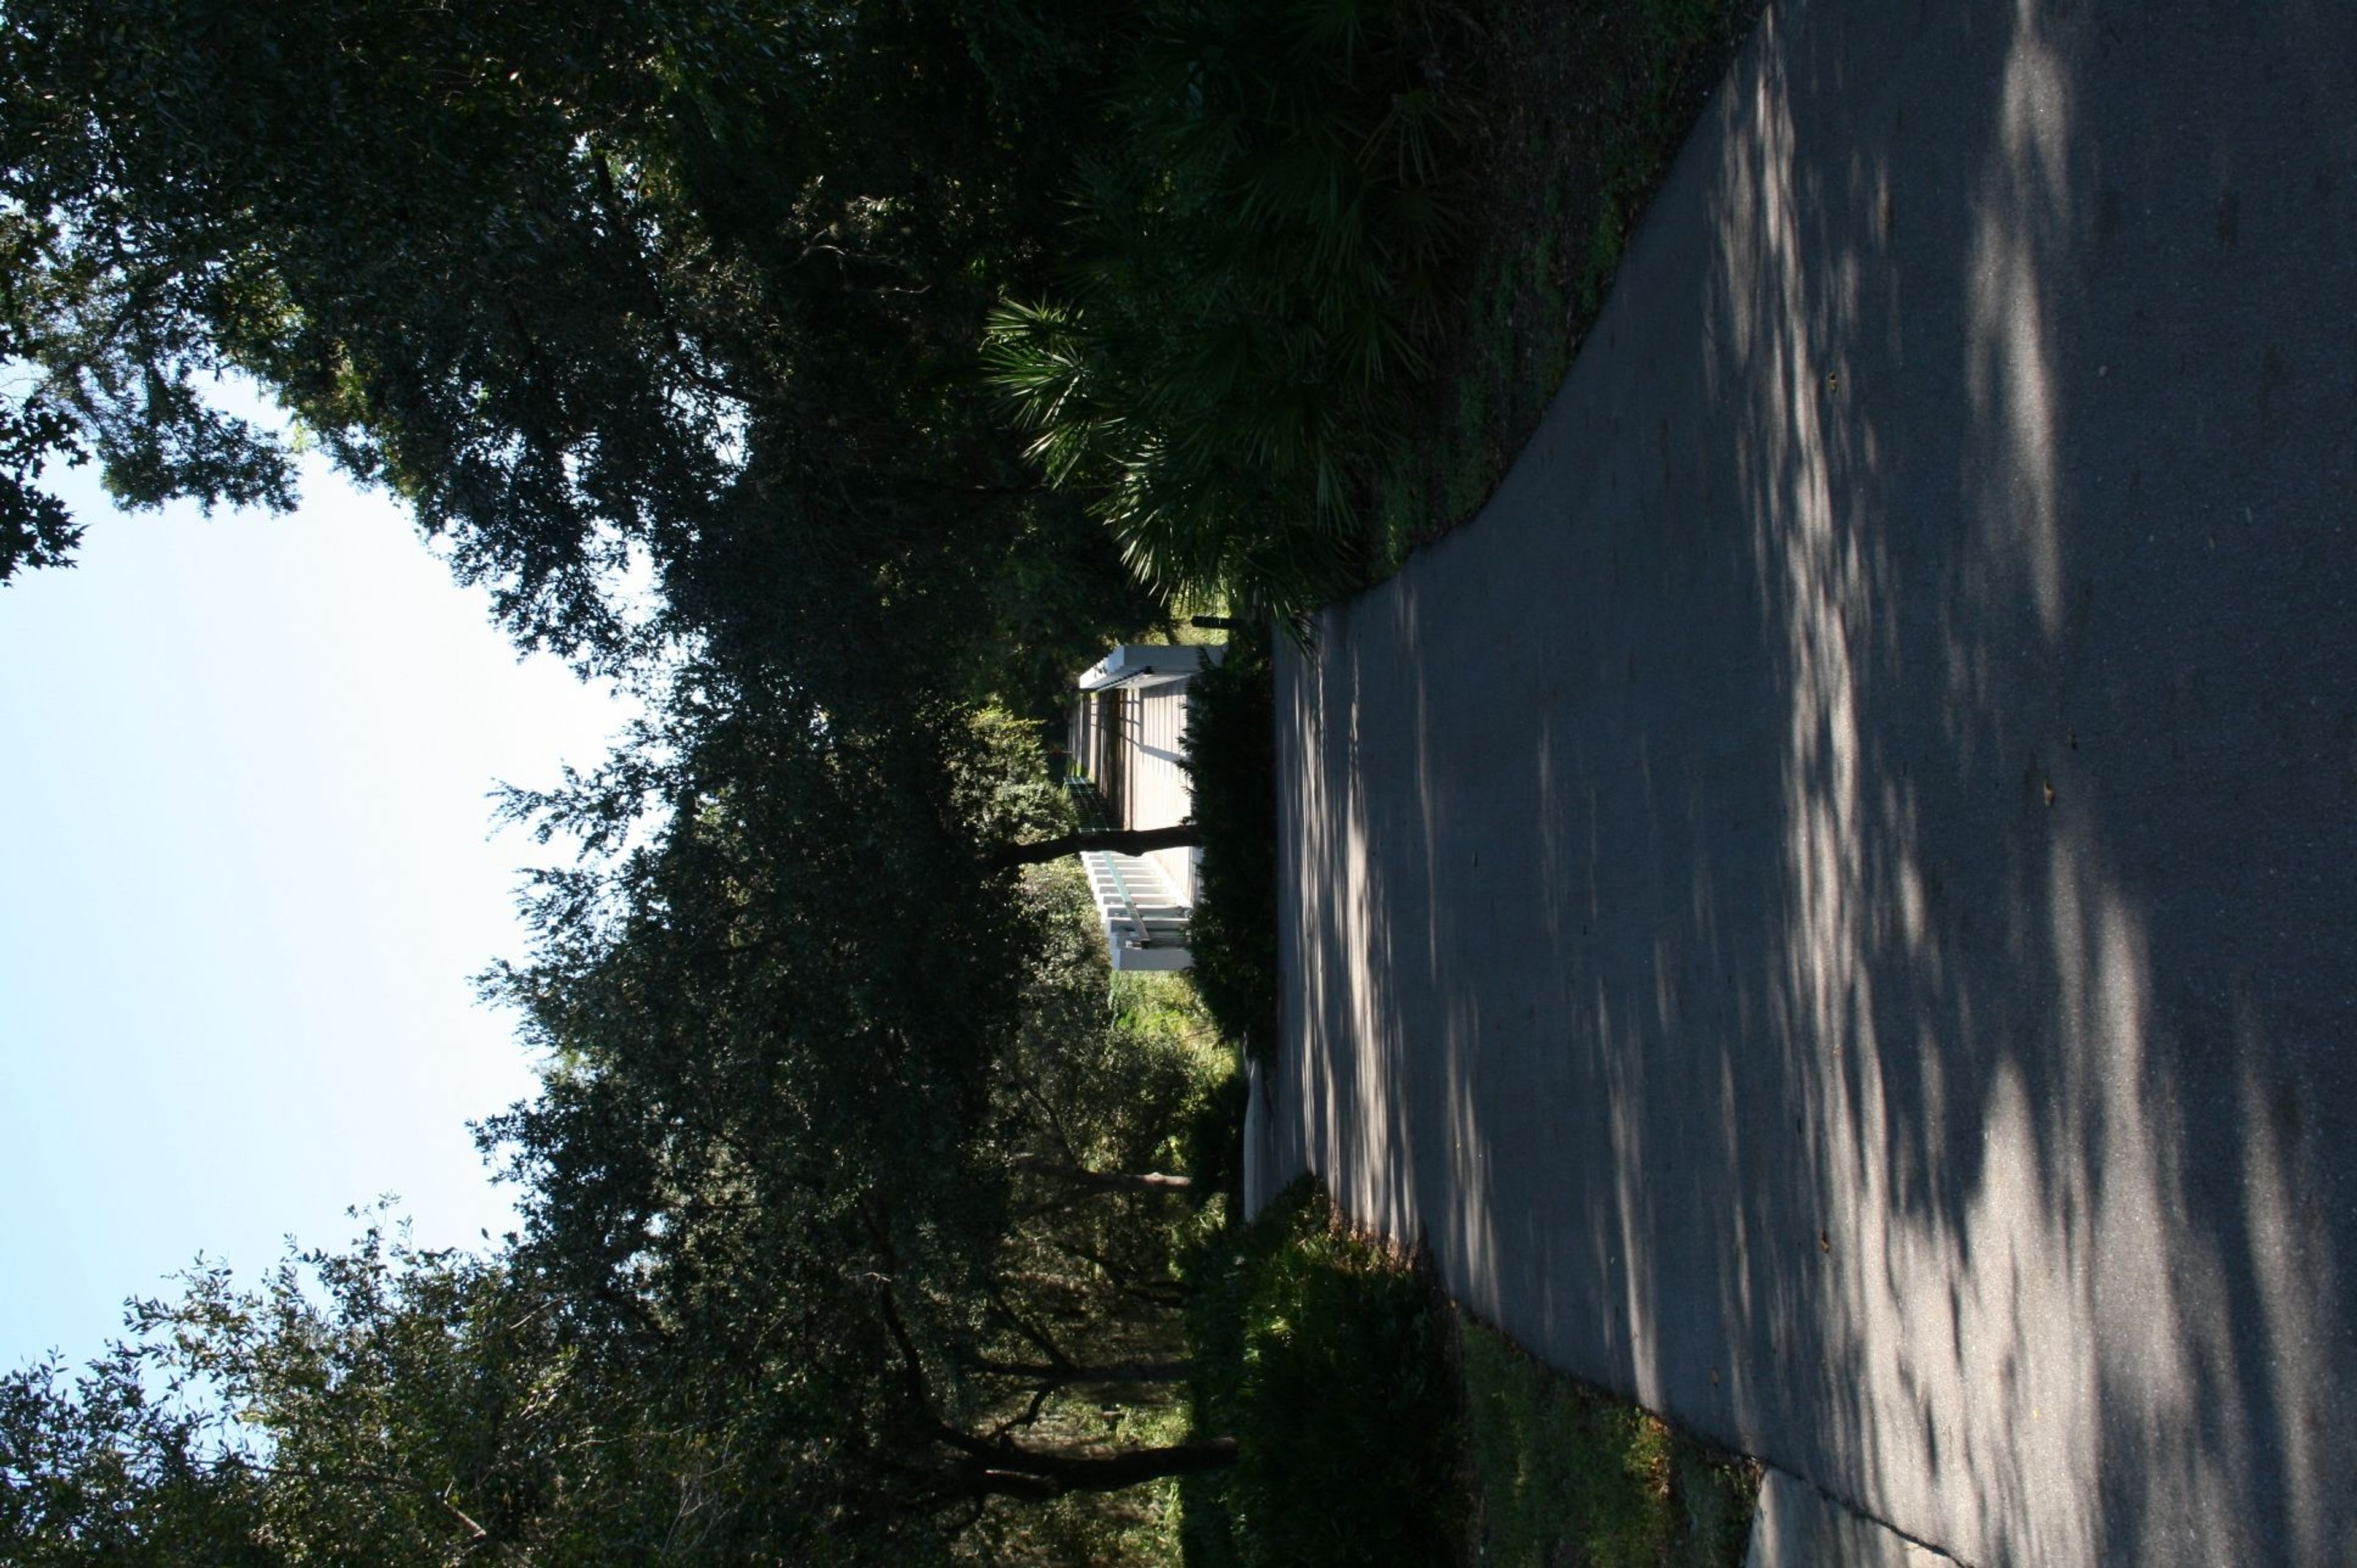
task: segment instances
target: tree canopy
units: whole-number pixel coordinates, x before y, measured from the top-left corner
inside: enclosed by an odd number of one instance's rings
[[[778,1001],[784,976],[757,953],[709,971],[695,1009],[633,993],[656,973],[630,940],[651,900],[586,945],[574,976],[512,974],[500,983],[533,985],[536,1038],[557,1058],[545,1094],[483,1132],[529,1181],[524,1230],[481,1255],[415,1249],[373,1219],[350,1249],[296,1254],[249,1288],[218,1267],[193,1272],[180,1298],[136,1305],[128,1342],[76,1380],[48,1365],[0,1380],[0,1553],[11,1561],[432,1562],[674,1560],[912,1563],[962,1555],[971,1529],[1002,1510],[1231,1463],[1226,1440],[1110,1442],[1074,1418],[1106,1402],[1153,1399],[1183,1373],[1167,1229],[1138,1222],[1189,1193],[1176,1178],[1114,1168],[1159,1147],[1197,1082],[1173,1047],[1108,1027],[1083,895],[1051,883],[1025,885],[1047,954],[1010,1002],[1016,1026],[963,1133],[926,1144],[885,1083],[864,1129],[825,1083],[877,1065],[733,1016]],[[714,830],[694,849],[649,846],[650,877],[678,906],[707,901],[695,888]],[[734,1046],[684,1042],[707,1007]],[[707,934],[765,918],[710,914]]]
[[[28,1561],[106,1551],[129,1560],[920,1560],[949,1552],[992,1509],[1227,1463],[1222,1442],[1123,1444],[1074,1435],[1079,1394],[1112,1403],[1169,1382],[1178,1305],[1164,1228],[1133,1222],[1200,1190],[1146,1168],[1184,1078],[1109,1052],[1102,973],[1072,963],[1071,918],[1023,867],[1074,844],[1025,725],[1103,646],[1164,614],[1161,589],[1231,587],[1286,559],[1321,586],[1359,553],[1338,518],[1424,308],[1391,273],[1430,270],[1429,104],[1401,41],[1418,6],[1355,0],[1192,6],[1156,0],[658,0],[622,5],[14,0],[0,16],[0,577],[70,563],[79,527],[44,486],[44,466],[93,461],[124,504],[293,505],[292,441],[399,495],[514,639],[637,682],[651,715],[606,764],[511,809],[584,852],[531,890],[532,959],[486,978],[544,1063],[543,1092],[482,1126],[482,1147],[522,1189],[522,1230],[480,1256],[416,1251],[371,1229],[350,1251],[299,1257],[252,1291],[214,1272],[135,1314],[133,1341],[79,1380],[37,1367],[0,1386],[0,1554]],[[219,378],[246,377],[287,416],[285,434],[223,411]]]
[[[290,467],[274,437],[208,404],[209,377],[250,375],[355,477],[393,486],[519,639],[611,666],[670,635],[706,637],[793,671],[839,708],[904,679],[987,684],[966,644],[1014,653],[1068,624],[1144,613],[1101,532],[1027,470],[974,367],[991,304],[1038,273],[1073,135],[1084,134],[1106,31],[1096,8],[1071,4],[678,5],[590,8],[524,2],[448,10],[376,4],[188,7],[146,0],[34,0],[0,20],[0,238],[9,250],[5,349],[21,371],[0,420],[0,575],[66,558],[73,527],[37,484],[39,461],[94,456],[121,499],[287,504]],[[652,575],[653,595],[621,593],[634,566]]]

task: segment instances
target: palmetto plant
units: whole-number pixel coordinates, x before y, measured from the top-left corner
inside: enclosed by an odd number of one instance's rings
[[[1084,167],[1075,203],[1066,298],[1002,304],[992,318],[985,359],[1051,485],[1082,492],[1121,539],[1133,569],[1165,594],[1222,594],[1239,606],[1294,614],[1351,585],[1363,566],[1368,540],[1357,504],[1372,466],[1400,423],[1403,390],[1421,373],[1441,297],[1446,159],[1460,117],[1428,73],[1431,20],[1423,0],[1148,0],[1111,116],[1112,145]]]

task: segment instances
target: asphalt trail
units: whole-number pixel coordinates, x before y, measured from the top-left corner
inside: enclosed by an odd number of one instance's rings
[[[1282,660],[1278,696],[1286,867],[1285,1045],[1265,1117],[1278,1164],[1316,1167],[1359,1219],[1426,1239],[1459,1298],[1558,1367],[1641,1398],[1973,1564],[2357,1562],[2357,5],[1801,0],[1771,8],[1633,240],[1617,288],[1536,440],[1480,519],[1318,622],[1315,651]]]

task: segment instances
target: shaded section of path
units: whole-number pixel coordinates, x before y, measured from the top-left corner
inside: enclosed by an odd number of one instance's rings
[[[1540,435],[1480,520],[1318,621],[1316,651],[1283,660],[1278,698],[1287,865],[1286,1046],[1263,1121],[1280,1164],[1316,1167],[1355,1217],[1428,1241],[1458,1298],[1556,1366],[1641,1400],[1973,1564],[2349,1563],[2357,1448],[2357,6],[1803,1],[1772,8],[1631,244],[1620,285]]]

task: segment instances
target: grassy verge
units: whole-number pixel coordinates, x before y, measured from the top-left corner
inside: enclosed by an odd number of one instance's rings
[[[1434,436],[1404,447],[1373,486],[1375,575],[1388,575],[1410,549],[1468,520],[1481,505],[1535,428],[1608,294],[1628,236],[1760,10],[1761,0],[1488,0],[1448,67],[1454,89],[1480,111],[1479,127],[1458,175],[1464,228],[1439,356],[1412,426]]]
[[[1181,1485],[1180,1540],[1191,1568],[1469,1563],[1734,1568],[1745,1552],[1757,1478],[1749,1466],[1688,1439],[1636,1407],[1551,1375],[1490,1329],[1460,1320],[1427,1272],[1393,1250],[1346,1231],[1323,1195],[1305,1179],[1252,1224],[1211,1237],[1196,1263],[1189,1318],[1194,1430],[1234,1434],[1240,1449],[1235,1468]]]
[[[1758,1485],[1757,1467],[1686,1437],[1643,1410],[1583,1385],[1555,1377],[1491,1329],[1469,1323],[1463,1330],[1461,1360],[1467,1391],[1469,1461],[1476,1487],[1474,1558],[1508,1568],[1546,1568],[1564,1562],[1611,1568],[1729,1568],[1743,1562]]]
[[[1526,440],[1605,298],[1630,231],[1763,0],[1135,0],[1120,61],[1110,63],[1106,139],[1085,158],[1061,254],[1037,293],[1001,300],[983,345],[986,374],[1050,487],[1081,499],[1114,532],[1130,568],[1162,594],[1292,617],[1390,574],[1410,548],[1470,516]]]
[[[1051,484],[1081,495],[1114,532],[1132,568],[1165,593],[1219,592],[1238,604],[1285,614],[1306,609],[1351,585],[1365,560],[1357,493],[1374,459],[1402,431],[1400,391],[1426,363],[1451,225],[1442,189],[1460,145],[1463,111],[1431,70],[1455,10],[1441,0],[1131,0],[1133,46],[1114,73],[1109,138],[1086,162],[1060,279],[1044,297],[1005,300],[993,317],[984,360]]]

